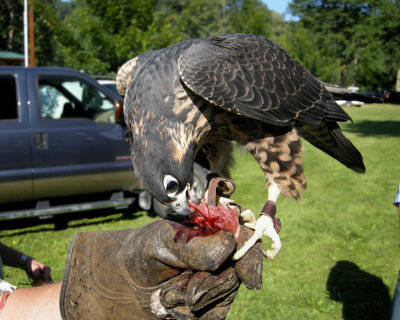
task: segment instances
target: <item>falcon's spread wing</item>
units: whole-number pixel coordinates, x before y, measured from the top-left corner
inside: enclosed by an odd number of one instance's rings
[[[311,124],[319,124],[322,120],[341,121],[351,120],[349,116],[336,104],[320,82],[298,63],[293,59],[281,48],[266,39],[253,35],[237,34],[208,38],[194,44],[184,51],[178,62],[178,71],[184,84],[195,93],[217,106],[238,114],[244,115],[273,125],[284,126],[294,124],[295,120]]]

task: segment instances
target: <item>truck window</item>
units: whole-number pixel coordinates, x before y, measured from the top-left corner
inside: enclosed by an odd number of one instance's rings
[[[67,79],[47,78],[41,77],[38,82],[39,90],[41,114],[42,119],[55,119],[74,118],[78,117],[89,118],[97,122],[115,123],[114,101],[108,98],[105,94],[89,83],[79,79]]]
[[[0,95],[1,99],[0,110],[0,120],[18,119],[18,106],[17,101],[16,82],[14,76],[0,76]]]

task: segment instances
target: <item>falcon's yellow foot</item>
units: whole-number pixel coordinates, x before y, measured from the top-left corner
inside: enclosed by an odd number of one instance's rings
[[[280,238],[276,230],[280,230],[280,225],[276,229],[274,225],[274,218],[276,207],[276,202],[280,192],[277,183],[271,182],[268,191],[268,199],[264,207],[258,220],[256,218],[253,212],[249,209],[244,209],[240,214],[245,226],[255,230],[253,236],[248,240],[245,243],[234,255],[233,259],[238,260],[244,256],[249,249],[253,247],[258,240],[264,235],[272,239],[271,249],[264,251],[264,256],[270,259],[275,259],[281,248],[281,243]],[[240,207],[234,200],[217,195],[215,201],[217,205],[225,205],[232,209],[235,207]],[[205,195],[208,202],[208,190]]]
[[[237,260],[244,256],[244,254],[264,235],[272,239],[272,244],[270,250],[264,251],[264,255],[269,259],[275,259],[281,248],[281,243],[280,238],[274,225],[274,219],[276,208],[276,202],[279,196],[280,192],[279,188],[276,182],[272,181],[269,181],[268,194],[268,199],[264,207],[258,220],[256,220],[254,213],[249,210],[243,211],[241,214],[246,226],[255,230],[253,236],[245,243],[243,247],[234,254],[234,259]],[[277,227],[278,231],[280,230],[280,223]]]
[[[272,239],[272,244],[270,250],[264,251],[264,255],[269,259],[274,259],[280,251],[281,247],[281,243],[280,238],[276,230],[275,230],[273,221],[271,217],[262,214],[258,220],[256,220],[254,213],[249,209],[241,213],[241,215],[244,221],[244,225],[256,231],[254,232],[252,237],[244,244],[242,248],[237,251],[234,255],[234,260],[238,260],[243,257],[248,250],[253,247],[258,240],[262,238],[263,235],[267,236]]]

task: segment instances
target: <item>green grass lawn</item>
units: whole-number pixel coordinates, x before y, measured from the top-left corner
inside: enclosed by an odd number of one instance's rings
[[[346,135],[362,153],[367,170],[365,175],[356,174],[309,144],[305,142],[304,166],[308,182],[307,191],[299,202],[282,198],[278,202],[278,215],[282,221],[281,241],[283,249],[275,260],[264,260],[262,290],[252,291],[242,287],[226,319],[389,319],[390,305],[400,267],[400,250],[399,224],[396,210],[392,203],[400,178],[400,105],[381,105],[367,105],[360,108],[345,108],[355,122],[342,125]],[[134,228],[156,219],[143,212],[137,212],[132,220],[123,219],[121,214],[70,221],[68,229],[56,231],[50,223],[27,228],[4,230],[0,232],[0,241],[22,251],[51,266],[54,281],[62,280],[64,264],[69,242],[74,233],[83,231]],[[249,155],[238,150],[235,154],[236,162],[232,177],[237,185],[237,191],[233,198],[240,203],[256,212],[262,208],[266,197],[263,175],[257,164]],[[4,273],[7,280],[22,287],[30,285],[24,271],[5,267]],[[264,247],[270,243],[265,238]]]

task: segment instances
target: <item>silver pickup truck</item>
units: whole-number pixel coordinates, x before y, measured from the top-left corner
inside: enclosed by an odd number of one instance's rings
[[[122,98],[87,75],[73,69],[41,67],[32,68],[16,67],[0,67],[0,221],[36,216],[53,216],[57,214],[106,208],[127,208],[135,202],[142,208],[147,210],[151,207],[153,200],[142,188],[133,171],[128,143],[124,141],[125,126],[123,121]],[[201,167],[197,166],[200,191],[205,188]],[[162,216],[162,206],[155,201],[155,208]]]

